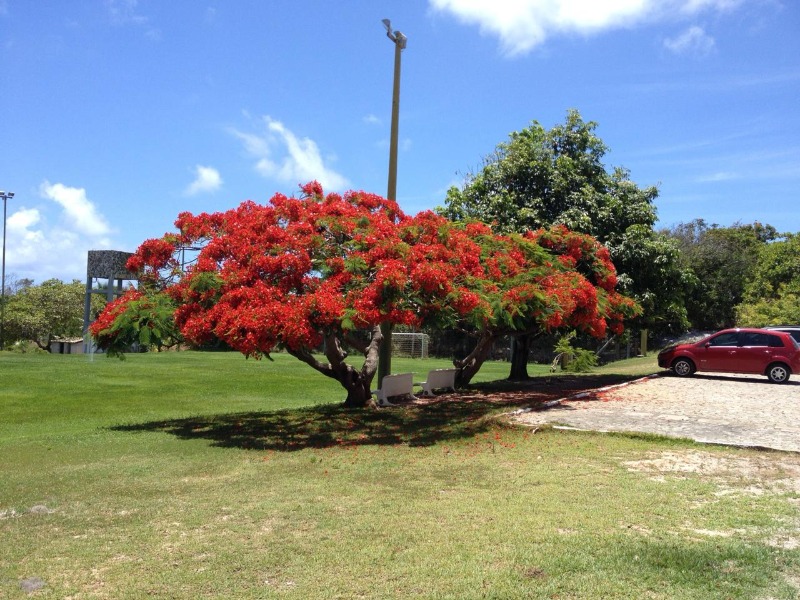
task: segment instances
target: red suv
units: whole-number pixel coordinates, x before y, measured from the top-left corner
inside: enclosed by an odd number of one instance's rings
[[[710,372],[749,373],[766,375],[772,383],[783,383],[789,380],[790,374],[800,372],[800,347],[790,334],[783,332],[741,328],[720,331],[698,342],[667,347],[658,354],[658,365],[663,368],[670,368],[677,376],[688,376],[697,371]]]

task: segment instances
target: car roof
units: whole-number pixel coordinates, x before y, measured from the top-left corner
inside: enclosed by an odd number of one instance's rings
[[[755,328],[744,327],[740,328],[730,328],[721,330],[708,335],[705,339],[725,333],[736,333],[740,332],[751,333],[768,333],[780,336],[785,336],[792,337],[791,334],[781,328]],[[799,327],[794,329],[800,329]]]
[[[743,332],[751,332],[778,331],[778,329],[761,328],[751,327],[742,327],[740,328],[731,328],[725,329],[718,331],[710,335],[715,335],[718,333]]]

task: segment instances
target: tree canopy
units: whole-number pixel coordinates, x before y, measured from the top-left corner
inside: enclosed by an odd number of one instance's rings
[[[708,223],[702,219],[696,219],[688,223],[681,223],[671,228],[667,234],[679,244],[681,264],[690,275],[687,279],[686,307],[689,319],[694,327],[708,330],[734,326],[737,322],[736,308],[744,299],[745,291],[755,272],[760,261],[760,256],[773,244],[767,244],[778,237],[776,230],[769,225],[736,223],[728,228]]]
[[[85,285],[76,279],[68,284],[56,279],[51,279],[35,286],[31,280],[21,280],[23,284],[12,288],[16,292],[6,298],[4,338],[6,342],[27,341],[35,343],[38,347],[49,351],[51,339],[82,337],[85,296]],[[93,308],[99,311],[104,303],[101,298],[92,298]]]
[[[563,224],[521,234],[502,235],[492,234],[487,226],[479,243],[494,250],[497,256],[513,257],[521,255],[520,250],[530,254],[531,259],[515,263],[513,268],[501,274],[492,274],[489,289],[494,309],[473,333],[479,340],[466,358],[454,362],[461,369],[460,382],[467,383],[488,355],[495,341],[504,336],[528,336],[561,330],[577,330],[597,338],[603,338],[609,330],[618,334],[623,331],[623,322],[640,313],[640,307],[631,299],[618,293],[616,272],[607,249],[591,236],[569,231]],[[491,266],[493,258],[489,258],[486,262]],[[459,227],[451,222],[450,227]]]
[[[762,326],[800,323],[800,234],[785,234],[783,239],[773,241],[760,245],[757,260],[750,279],[744,291],[742,303],[736,307],[737,323],[743,326]]]
[[[640,188],[631,180],[629,171],[621,167],[607,169],[603,160],[608,149],[595,132],[598,123],[584,121],[577,110],[569,110],[564,123],[547,130],[536,121],[522,131],[511,133],[508,141],[498,145],[479,172],[469,174],[462,188],[451,187],[447,194],[445,206],[437,211],[453,220],[477,219],[490,224],[498,232],[525,232],[561,223],[571,230],[591,235],[607,247],[618,272],[621,290],[635,298],[645,309],[638,320],[640,325],[658,329],[683,328],[687,323],[681,294],[685,275],[678,266],[678,250],[671,240],[653,230],[658,215],[654,203],[658,195],[657,187]]]
[[[524,232],[561,223],[571,230],[593,235],[602,243],[618,244],[629,227],[640,224],[652,230],[657,218],[653,202],[659,193],[655,187],[641,188],[631,181],[629,172],[621,167],[608,172],[603,162],[607,147],[595,133],[597,122],[584,122],[577,110],[569,110],[565,123],[548,130],[535,121],[524,130],[511,133],[507,142],[500,143],[485,160],[480,172],[469,174],[462,188],[452,187],[448,190],[445,206],[438,211],[452,220],[476,219],[490,224],[499,232]]]
[[[437,209],[440,214],[457,221],[475,219],[490,223],[495,231],[523,233],[560,224],[573,231],[591,235],[607,247],[618,273],[620,290],[635,299],[643,309],[634,321],[636,325],[657,330],[681,330],[688,325],[683,299],[686,274],[679,266],[677,246],[673,240],[653,230],[657,217],[654,201],[659,193],[655,186],[640,188],[631,180],[629,171],[621,167],[607,169],[603,161],[608,148],[596,134],[597,123],[584,121],[577,110],[569,110],[564,123],[547,130],[536,121],[522,131],[511,133],[508,141],[499,144],[477,172],[468,174],[462,187],[450,187],[444,206]],[[512,358],[512,378],[526,377],[527,341],[517,338],[523,351]]]
[[[410,218],[394,202],[366,192],[326,195],[316,182],[305,185],[300,199],[277,194],[264,206],[248,201],[227,212],[195,215],[183,212],[176,221],[177,231],[143,243],[126,266],[140,275],[141,287],[111,304],[90,328],[100,347],[114,352],[140,339],[144,327],[152,340],[165,334],[153,305],[166,306],[163,295],[173,304],[175,325],[188,342],[203,343],[217,338],[247,356],[261,357],[281,348],[323,374],[337,380],[347,391],[346,404],[359,407],[370,399],[370,385],[376,371],[381,323],[464,327],[492,336],[502,331],[555,329],[568,324],[601,336],[607,327],[620,328],[622,320],[636,309],[632,301],[615,292],[616,274],[606,250],[589,236],[570,233],[565,227],[519,235],[499,235],[481,223],[455,223],[429,211]],[[183,273],[179,264],[180,248],[200,247],[196,262]],[[347,349],[356,349],[365,359],[359,368],[347,361]],[[476,369],[481,361],[472,361],[461,369]]]

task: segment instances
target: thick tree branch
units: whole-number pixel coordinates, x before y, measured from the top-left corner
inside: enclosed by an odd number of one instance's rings
[[[371,381],[378,367],[379,351],[383,337],[380,326],[374,326],[372,332],[370,342],[366,347],[364,352],[365,360],[361,370],[362,377]]]
[[[318,361],[307,349],[295,350],[287,348],[287,352],[291,355],[305,363],[324,375],[332,378],[337,379],[337,374],[330,364]]]

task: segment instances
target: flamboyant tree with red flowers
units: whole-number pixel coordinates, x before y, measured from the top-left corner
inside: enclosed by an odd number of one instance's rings
[[[321,373],[337,380],[347,391],[346,405],[361,406],[370,400],[370,387],[377,368],[382,323],[465,328],[480,334],[477,349],[459,365],[467,382],[485,360],[486,345],[507,332],[575,327],[603,335],[607,324],[618,328],[634,304],[614,291],[615,272],[603,249],[590,238],[559,229],[522,236],[498,236],[481,223],[457,224],[428,211],[409,218],[395,202],[364,192],[325,195],[316,181],[302,187],[303,195],[298,198],[277,194],[264,206],[247,200],[236,209],[214,214],[180,214],[176,222],[177,231],[143,243],[126,266],[140,276],[141,287],[109,305],[90,329],[100,347],[113,353],[121,351],[133,341],[174,334],[163,317],[165,305],[172,308],[174,326],[186,340],[199,345],[218,339],[249,357],[259,358],[281,348]],[[195,263],[181,269],[181,248],[200,248]],[[364,355],[360,368],[346,361],[348,347]]]
[[[561,330],[577,330],[599,338],[604,338],[609,330],[617,334],[622,333],[624,321],[638,315],[641,309],[634,301],[616,291],[617,281],[616,272],[607,249],[591,236],[570,231],[561,224],[550,228],[520,234],[500,235],[492,233],[487,225],[479,240],[484,252],[481,262],[487,266],[487,277],[483,292],[493,308],[486,320],[471,332],[478,340],[468,356],[453,363],[460,368],[459,381],[467,384],[486,359],[496,341],[503,336],[528,336]]]

